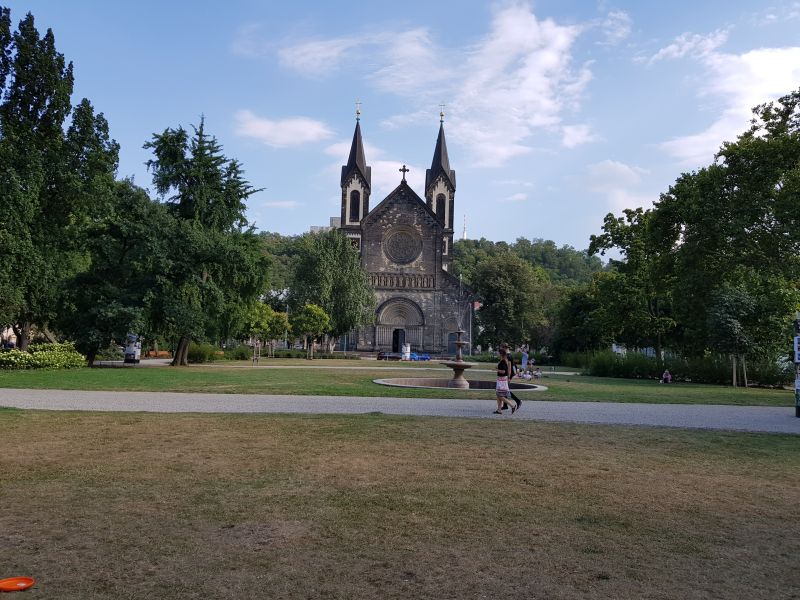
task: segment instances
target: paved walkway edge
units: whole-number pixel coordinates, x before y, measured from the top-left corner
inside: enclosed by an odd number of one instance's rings
[[[297,413],[320,414],[361,414],[375,412],[397,415],[433,416],[503,420],[529,420],[582,423],[673,427],[795,434],[800,436],[800,418],[794,417],[794,407],[761,407],[751,406],[537,401],[523,398],[523,407],[514,415],[493,415],[494,400],[327,396],[299,396],[154,392],[44,390],[0,388],[0,407],[45,410],[108,411],[175,413]]]

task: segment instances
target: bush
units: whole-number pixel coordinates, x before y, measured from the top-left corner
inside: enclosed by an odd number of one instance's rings
[[[107,348],[99,350],[94,360],[116,361],[124,359],[124,353],[120,346],[112,345]]]
[[[187,361],[190,363],[201,363],[212,362],[218,358],[217,352],[218,350],[216,346],[209,344],[201,344],[191,343],[187,353]]]
[[[305,350],[296,350],[289,349],[285,350],[275,350],[274,355],[275,358],[306,358],[307,354]]]
[[[233,348],[226,349],[224,353],[224,357],[229,360],[252,360],[253,349],[246,345],[240,345]],[[267,348],[262,348],[262,354],[269,349]]]
[[[314,357],[316,359],[337,359],[356,360],[360,360],[360,355],[352,353],[344,353],[340,352],[338,353],[323,353],[315,354]]]
[[[618,359],[617,355],[609,350],[602,352],[598,352],[590,356],[588,367],[588,374],[599,377],[615,377],[619,369],[617,365]],[[564,363],[568,366],[579,366],[574,364],[575,360],[571,360],[570,363]]]
[[[588,352],[562,352],[560,358],[559,362],[565,366],[581,369],[587,369],[592,358],[593,354]]]
[[[74,345],[70,342],[63,343],[51,343],[31,345],[28,352],[13,350],[0,352],[0,369],[59,369],[80,368],[86,366],[86,358],[75,350]]]
[[[780,387],[787,385],[793,382],[795,378],[795,368],[793,363],[786,358],[773,360],[767,359],[747,364],[749,383],[754,382],[761,386]]]
[[[660,379],[664,369],[669,370],[673,377],[673,381],[685,381],[711,384],[730,385],[732,377],[732,365],[730,357],[722,355],[710,355],[688,358],[668,357],[662,363],[654,358],[633,352],[621,355],[608,351],[589,354],[588,374],[599,377],[640,378]],[[790,362],[769,358],[756,361],[747,361],[748,384],[775,387],[791,383],[794,377],[794,367]],[[739,380],[743,383],[740,365]]]
[[[487,352],[483,352],[479,354],[474,354],[468,357],[469,362],[480,362],[497,363],[499,359],[497,355]]]

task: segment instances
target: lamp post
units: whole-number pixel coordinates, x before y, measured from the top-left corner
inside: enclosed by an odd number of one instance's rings
[[[794,331],[795,335],[794,340],[794,347],[793,358],[795,365],[795,416],[800,418],[800,311],[797,311],[794,323]]]

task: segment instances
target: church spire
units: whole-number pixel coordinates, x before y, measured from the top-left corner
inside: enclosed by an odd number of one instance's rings
[[[347,165],[342,167],[341,184],[343,187],[351,177],[354,171],[358,173],[366,184],[367,188],[371,188],[371,168],[367,167],[360,126],[360,110],[357,110],[356,124]]]
[[[346,231],[352,242],[360,248],[360,223],[369,212],[369,201],[371,190],[371,169],[366,162],[360,126],[360,102],[356,102],[356,124],[347,164],[342,166],[340,186],[342,191],[341,202],[340,227]]]
[[[443,120],[444,114],[440,111],[440,126],[437,140],[431,167],[426,173],[426,190],[435,183],[439,176],[443,175],[445,179],[450,185],[453,191],[455,191],[455,171],[451,170],[450,166],[443,126]]]

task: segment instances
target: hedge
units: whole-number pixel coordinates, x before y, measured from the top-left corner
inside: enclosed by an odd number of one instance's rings
[[[86,358],[75,350],[73,343],[68,342],[62,343],[51,343],[31,345],[28,351],[23,351],[16,349],[0,351],[0,369],[11,370],[36,369],[59,369],[80,368],[86,366]]]

